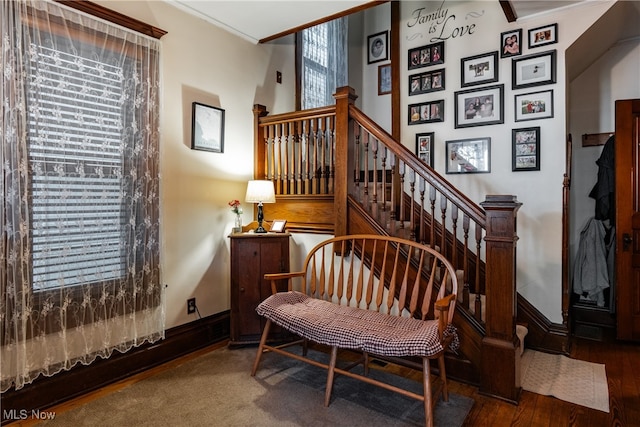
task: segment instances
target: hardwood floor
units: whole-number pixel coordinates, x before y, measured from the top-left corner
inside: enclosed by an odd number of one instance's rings
[[[477,387],[449,380],[449,388],[451,392],[473,398],[475,402],[464,424],[465,427],[508,426],[522,426],[595,427],[618,426],[640,427],[640,345],[619,342],[607,337],[603,342],[574,338],[570,357],[586,361],[605,364],[610,396],[610,412],[606,413],[566,402],[550,397],[523,391],[518,406],[479,394]],[[197,356],[224,346],[227,343],[220,343],[140,374],[90,394],[47,410],[58,413],[74,408],[87,402],[113,392],[175,366]],[[20,421],[8,425],[23,427],[37,425],[37,421]],[[422,374],[406,369],[405,374],[420,380]]]

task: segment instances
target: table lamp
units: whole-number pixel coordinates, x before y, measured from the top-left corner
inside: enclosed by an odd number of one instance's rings
[[[265,233],[267,232],[262,225],[264,217],[263,210],[263,203],[274,203],[276,202],[273,182],[268,180],[253,180],[248,182],[247,190],[245,198],[245,201],[249,203],[258,203],[258,211],[257,215],[258,223],[258,227],[255,231],[255,233]]]

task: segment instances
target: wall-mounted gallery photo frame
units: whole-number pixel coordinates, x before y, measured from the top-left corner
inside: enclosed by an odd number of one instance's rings
[[[455,104],[455,128],[460,128],[487,125],[500,124],[504,122],[504,94],[503,96],[504,85],[495,85],[491,86],[454,92]]]
[[[514,56],[521,55],[522,51],[522,29],[518,29],[516,30],[512,30],[501,33],[500,39],[501,47],[500,53],[501,58],[505,58]]]
[[[418,74],[410,75],[408,79],[409,85],[409,96],[426,93],[444,90],[445,88],[445,68]]]
[[[408,69],[410,70],[444,63],[444,42],[434,43],[435,44],[426,45],[416,48],[410,49],[408,52]]]
[[[544,52],[512,59],[512,89],[518,89],[556,83],[556,50]]]
[[[368,36],[367,40],[368,42],[368,64],[370,64],[383,61],[388,59],[388,31],[384,31]]]
[[[536,171],[540,170],[540,127],[531,127],[527,128],[512,129],[512,171]]]
[[[542,91],[514,95],[515,115],[515,120],[516,122],[540,119],[552,118],[554,115],[553,94],[553,90],[546,90]]]
[[[378,66],[378,95],[382,95],[391,93],[391,64],[386,64]]]
[[[465,87],[489,83],[498,81],[498,51],[487,53],[464,58],[461,59],[461,86]]]
[[[429,132],[427,133],[420,133],[416,134],[416,154],[419,158],[421,160],[429,166],[433,168],[434,160],[434,153],[433,149],[434,145],[434,132]]]
[[[445,173],[450,174],[485,173],[490,173],[490,154],[491,138],[486,137],[476,138],[446,141],[446,166]]]
[[[549,25],[540,27],[528,30],[528,48],[534,48],[551,44],[558,42],[558,37],[557,35],[558,27],[557,23]]]
[[[191,148],[197,150],[208,151],[222,153],[224,146],[224,124],[225,110],[197,102],[192,102],[192,141]]]
[[[440,122],[444,121],[444,100],[436,100],[438,101],[433,101],[415,104],[410,104],[408,107],[408,124],[411,125],[426,123]]]

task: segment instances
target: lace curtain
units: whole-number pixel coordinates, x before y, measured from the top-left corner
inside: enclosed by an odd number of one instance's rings
[[[164,305],[159,266],[159,41],[48,1],[0,1],[2,44],[0,54],[2,73],[0,89],[1,109],[0,191],[2,195],[0,253],[0,357],[1,391],[21,388],[40,375],[49,376],[80,363],[89,364],[98,357],[107,358],[116,350],[123,352],[143,343],[156,341],[164,337]]]

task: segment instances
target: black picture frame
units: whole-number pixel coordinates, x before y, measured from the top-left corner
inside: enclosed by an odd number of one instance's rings
[[[500,40],[500,58],[506,58],[521,55],[522,53],[522,29],[516,29],[514,30],[506,31],[501,33]]]
[[[553,90],[544,90],[542,91],[519,94],[514,95],[515,119],[516,122],[553,118],[554,116],[554,107]]]
[[[455,104],[454,108],[455,114],[455,128],[461,128],[487,125],[500,124],[504,123],[504,84],[496,85],[473,89],[469,89],[455,92],[454,95]]]
[[[474,138],[446,141],[445,146],[445,170],[446,174],[491,173],[491,137]]]
[[[408,78],[409,90],[409,96],[444,90],[445,88],[445,69],[441,68],[433,71],[410,75]]]
[[[408,50],[408,70],[426,67],[438,64],[443,64],[445,60],[444,42],[439,42],[410,49]]]
[[[553,44],[558,42],[558,23],[548,25],[539,27],[528,30],[528,46],[530,49],[548,45]]]
[[[378,65],[378,95],[382,95],[391,93],[391,64]]]
[[[388,31],[384,31],[369,36],[367,37],[368,55],[368,64],[370,64],[388,60],[388,49],[389,51],[388,42]]]
[[[444,100],[437,100],[422,103],[412,104],[408,105],[408,125],[414,125],[418,124],[440,122],[444,121]]]
[[[526,128],[512,129],[512,171],[540,171],[540,127],[530,127]]]
[[[461,86],[466,87],[488,83],[497,82],[499,77],[498,68],[498,51],[467,57],[461,59]]]
[[[556,83],[556,50],[539,53],[525,56],[512,59],[512,89],[519,89]]]
[[[191,148],[195,150],[223,153],[224,147],[224,132],[225,110],[220,108],[211,106],[198,102],[192,102],[192,125]]]
[[[418,158],[429,166],[433,168],[434,160],[434,144],[435,132],[427,132],[425,133],[420,133],[416,134],[416,144],[415,151]]]

